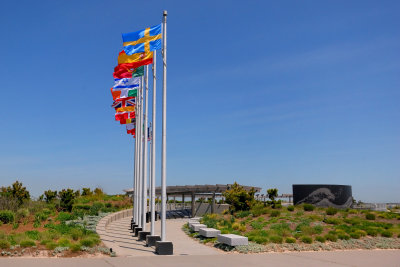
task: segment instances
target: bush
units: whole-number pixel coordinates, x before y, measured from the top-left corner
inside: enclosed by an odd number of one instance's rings
[[[74,214],[64,212],[60,212],[56,219],[57,220],[61,222],[66,222],[64,221],[72,220],[76,219],[76,216],[72,215]]]
[[[381,236],[386,237],[388,238],[393,236],[393,233],[387,230],[383,231],[382,230]]]
[[[367,220],[375,220],[376,217],[375,214],[369,213],[368,212],[365,216]]]
[[[344,240],[349,240],[350,238],[350,236],[344,233],[339,233],[338,236],[339,239]]]
[[[329,234],[325,235],[326,240],[333,242],[336,242],[337,240],[337,236],[333,234]]]
[[[71,244],[70,240],[69,240],[66,238],[62,238],[58,240],[58,246],[65,247],[69,247]]]
[[[292,205],[288,206],[287,205],[287,210],[291,212],[295,211],[294,210],[294,206]]]
[[[323,231],[323,227],[321,225],[317,225],[313,227],[315,233],[317,234],[321,234]]]
[[[32,240],[24,240],[20,242],[20,246],[25,248],[27,247],[31,247],[36,245],[36,243]]]
[[[330,207],[326,209],[326,214],[329,215],[335,215],[337,213],[337,209],[333,207]]]
[[[359,239],[361,237],[360,233],[355,232],[351,232],[353,233],[350,233],[350,237],[354,239]]]
[[[16,215],[16,219],[19,220],[23,218],[27,218],[29,215],[29,210],[25,208],[17,210]]]
[[[230,209],[233,213],[235,211],[250,210],[253,205],[254,205],[255,201],[254,197],[255,191],[254,189],[250,190],[249,192],[245,190],[243,186],[241,186],[235,182],[230,188],[223,193],[223,195],[227,204],[230,204]]]
[[[246,217],[250,215],[250,211],[241,211],[239,212],[238,212],[234,215],[238,218],[242,218]]]
[[[15,218],[15,216],[14,212],[13,212],[9,210],[2,210],[4,211],[0,211],[0,221],[5,224],[11,223],[14,222]]]
[[[321,236],[317,236],[316,235],[315,240],[322,243],[325,243],[326,239],[325,237]]]
[[[271,216],[272,217],[276,217],[280,216],[280,211],[278,210],[275,210],[271,211],[270,217]]]
[[[255,217],[257,217],[261,215],[266,214],[268,213],[269,209],[262,204],[257,204],[259,205],[256,205],[250,210],[251,214]]]
[[[70,250],[73,252],[77,252],[81,250],[81,245],[79,244],[73,244],[70,246]]]
[[[274,243],[279,243],[280,245],[283,241],[283,238],[279,236],[271,236],[270,239],[270,241]]]
[[[366,231],[369,236],[373,236],[374,237],[378,235],[378,231],[376,229],[372,228],[367,228]]]
[[[326,218],[325,217],[324,222],[328,224],[339,225],[341,222],[341,220],[336,218]]]
[[[285,241],[287,243],[296,243],[296,239],[292,237],[287,237]]]
[[[311,244],[313,241],[311,237],[309,236],[303,236],[302,238],[301,236],[301,241],[304,243]]]
[[[268,238],[264,236],[254,236],[252,239],[252,241],[257,243],[260,244],[266,244],[268,242]]]
[[[34,231],[27,231],[26,230],[25,235],[31,239],[35,240],[39,240],[40,238],[40,233],[36,230],[32,230]]]
[[[10,248],[10,243],[6,240],[0,239],[0,248],[2,249],[6,249]]]
[[[304,211],[312,211],[316,208],[311,204],[305,203],[303,206]]]
[[[100,241],[99,239],[91,237],[87,237],[87,238],[80,240],[80,244],[83,246],[90,247],[92,247],[98,244]]]
[[[76,241],[84,236],[84,234],[82,230],[78,228],[73,228],[75,229],[71,229],[70,234],[72,238],[72,239]]]
[[[54,191],[48,190],[44,192],[46,202],[49,203],[54,200],[57,196],[57,191]]]
[[[48,250],[52,250],[56,248],[57,247],[57,243],[54,242],[54,241],[50,241],[45,244],[45,245]]]

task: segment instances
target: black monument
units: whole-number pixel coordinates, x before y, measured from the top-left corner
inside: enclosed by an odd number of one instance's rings
[[[323,207],[348,208],[352,205],[353,200],[352,195],[352,189],[350,185],[342,185],[320,184],[293,184],[293,202],[295,205],[305,203],[314,204],[312,205]]]

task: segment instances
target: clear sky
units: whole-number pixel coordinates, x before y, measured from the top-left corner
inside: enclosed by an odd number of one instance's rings
[[[400,201],[400,1],[98,1],[42,1],[2,1],[0,5],[0,77],[1,85],[0,126],[0,185],[9,185],[17,179],[23,182],[36,197],[48,189],[76,188],[101,186],[107,193],[121,193],[124,188],[133,187],[133,140],[114,119],[110,89],[113,83],[112,73],[122,46],[121,33],[135,31],[161,22],[163,9],[168,9],[168,185],[238,183],[266,188],[277,187],[280,193],[291,193],[292,183],[327,183],[352,185],[355,200],[383,202]],[[161,120],[158,122],[158,137],[160,141]],[[159,89],[159,108],[161,112],[161,93]],[[160,180],[160,167],[156,179]],[[157,86],[161,90],[161,78]],[[162,69],[158,68],[159,79]]]

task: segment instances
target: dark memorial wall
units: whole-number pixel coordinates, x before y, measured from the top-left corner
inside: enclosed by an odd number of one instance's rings
[[[313,204],[313,205],[322,207],[326,207],[347,208],[351,206],[353,201],[352,194],[352,189],[350,185],[340,185],[318,184],[293,184],[293,202],[295,205],[305,203]]]

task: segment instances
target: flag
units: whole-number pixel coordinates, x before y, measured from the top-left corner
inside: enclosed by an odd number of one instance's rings
[[[112,107],[116,109],[118,108],[131,106],[135,106],[136,99],[132,97],[128,98],[120,99],[117,99],[113,102]]]
[[[153,52],[149,52],[145,53],[145,52],[131,55],[127,55],[123,49],[119,54],[118,57],[118,64],[136,63],[143,62],[141,63],[146,63],[148,64],[143,64],[141,65],[146,65],[152,63],[153,56]],[[150,59],[152,61],[149,63],[147,63]],[[143,74],[143,70],[141,75],[142,76]]]
[[[129,123],[131,124],[126,124],[127,135],[128,134],[132,134],[135,138],[135,123]]]
[[[136,53],[147,52],[153,51],[161,49],[161,24],[155,26],[134,32],[122,34],[123,43],[124,49],[127,55],[131,55]]]
[[[125,124],[132,123],[135,119],[135,112],[117,112],[115,115],[115,120],[120,122],[120,124]]]
[[[114,101],[115,100],[119,98],[136,97],[137,95],[137,90],[139,89],[115,89],[111,88],[111,93]]]
[[[128,63],[126,63],[118,64],[114,69],[113,77],[116,79],[129,78],[141,76],[143,76],[144,71],[143,68],[140,68],[141,66],[150,64],[154,61],[152,57],[149,59],[147,59],[139,61]]]
[[[113,89],[133,88],[139,87],[141,79],[140,77],[135,77],[131,78],[126,78],[118,79],[114,79],[114,84]]]

